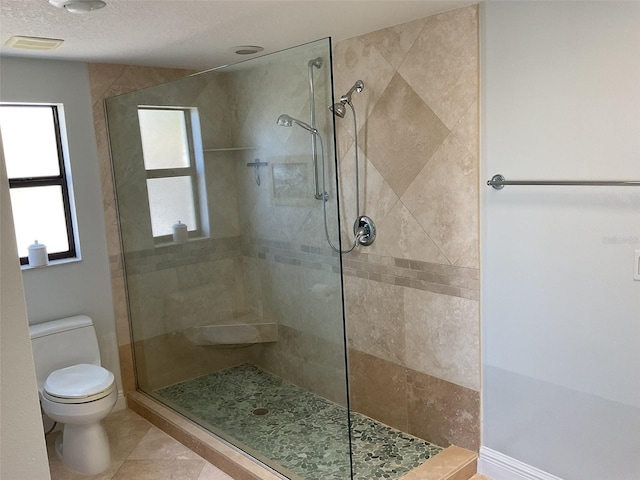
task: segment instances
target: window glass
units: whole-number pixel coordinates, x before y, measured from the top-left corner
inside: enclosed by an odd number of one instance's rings
[[[64,147],[65,143],[60,126],[62,105],[0,104],[0,128],[2,128],[2,145],[5,155],[17,242],[21,265],[28,264],[28,246],[36,241],[46,245],[50,260],[76,257],[76,249],[72,216],[73,207],[69,195],[69,187],[65,170]]]
[[[200,214],[197,200],[199,196],[196,189],[197,171],[192,157],[193,133],[191,129],[191,116],[196,109],[183,107],[138,106],[138,113],[144,164],[147,175],[147,187],[152,233],[157,242],[167,241],[172,234],[172,226],[178,221],[184,223],[195,236],[200,235]]]
[[[0,124],[3,134],[3,144],[8,178],[22,178],[60,175],[55,124],[52,106],[20,106],[2,105],[0,109]]]
[[[155,237],[172,235],[172,226],[179,221],[187,225],[189,232],[198,230],[197,218],[194,206],[192,180],[190,176],[178,176],[176,177],[168,177],[147,179],[147,184],[153,235]]]
[[[138,112],[145,168],[148,170],[176,168],[184,168],[190,166],[189,146],[185,114],[183,110],[154,109],[140,108]]]
[[[62,188],[57,185],[49,186],[22,188],[14,188],[10,190],[12,206],[19,256],[24,257],[28,256],[28,246],[33,244],[35,240],[46,245],[48,254],[68,251],[69,247],[62,192]]]

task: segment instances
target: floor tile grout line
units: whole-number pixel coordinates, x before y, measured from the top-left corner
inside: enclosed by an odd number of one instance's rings
[[[106,422],[112,425],[119,424],[121,425],[130,424],[132,416],[137,421],[143,421],[145,428],[135,444],[130,446],[120,459],[116,460],[112,458],[112,462],[108,470],[115,467],[114,471],[109,474],[104,472],[92,478],[99,478],[103,480],[113,480],[125,472],[127,467],[131,467],[131,463],[142,462],[155,462],[159,459],[148,458],[134,459],[130,458],[133,453],[143,442],[152,429],[156,429],[165,436],[170,443],[177,442],[174,438],[164,432],[132,410],[126,408],[110,413],[111,417],[107,417]],[[184,479],[187,480],[199,480],[208,464],[210,464],[214,469],[218,468],[189,448],[181,444],[179,445],[192,453],[197,458],[167,458],[162,460],[169,460],[173,462],[198,462],[197,471],[194,475]],[[64,469],[59,473],[52,475],[52,480],[66,480],[86,477],[68,470],[54,452],[49,455],[48,462],[50,466],[56,464]],[[111,447],[118,439],[108,433]],[[56,441],[53,437],[49,442]],[[113,416],[119,416],[122,418],[113,418]],[[61,432],[54,435],[56,436],[61,434]]]

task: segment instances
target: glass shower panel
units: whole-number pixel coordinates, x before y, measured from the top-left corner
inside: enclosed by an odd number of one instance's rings
[[[326,234],[337,244],[339,235],[333,117],[327,106],[332,104],[330,43],[327,39],[106,100],[138,385],[140,389],[290,478],[346,479],[351,477],[346,378],[345,340],[340,257],[327,245]],[[182,243],[178,236],[154,237],[156,216],[147,187],[159,174],[145,167],[139,112],[147,109],[191,111],[193,184],[200,214],[200,235]],[[322,200],[315,197],[314,176],[327,194],[325,213]],[[283,113],[297,120],[287,127],[276,122]],[[166,233],[182,218],[166,218],[162,227]],[[313,74],[314,96],[310,102],[309,74]],[[313,165],[313,136],[319,165]],[[179,193],[167,186],[166,197]],[[313,122],[317,131],[304,127]]]

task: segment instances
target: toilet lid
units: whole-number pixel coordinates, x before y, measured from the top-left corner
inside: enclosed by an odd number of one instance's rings
[[[51,373],[47,378],[43,387],[44,392],[56,397],[74,399],[84,398],[90,396],[95,395],[108,389],[114,384],[114,377],[113,373],[98,365],[84,364],[79,364],[73,366],[57,370]]]

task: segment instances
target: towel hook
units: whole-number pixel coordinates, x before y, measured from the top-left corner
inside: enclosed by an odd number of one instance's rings
[[[260,186],[261,184],[261,180],[259,171],[259,167],[268,165],[268,162],[260,162],[259,159],[255,159],[254,162],[248,162],[246,165],[249,167],[254,167],[254,178],[257,185]]]

